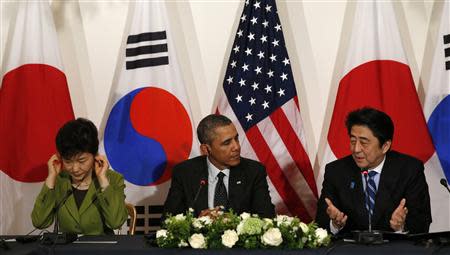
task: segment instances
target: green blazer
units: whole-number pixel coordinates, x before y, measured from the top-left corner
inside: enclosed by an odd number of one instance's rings
[[[77,207],[73,194],[70,195],[66,201],[60,208],[58,212],[59,228],[60,232],[66,232],[90,235],[99,235],[107,233],[111,229],[117,229],[122,226],[127,218],[127,211],[125,205],[125,199],[124,190],[125,186],[123,176],[115,171],[108,170],[107,175],[110,185],[102,192],[94,173],[93,180],[79,209]],[[44,184],[36,200],[31,216],[33,225],[37,228],[42,229],[49,227],[54,222],[54,207],[62,201],[64,197],[72,188],[70,176],[67,172],[63,171],[57,178],[54,190],[50,189]]]

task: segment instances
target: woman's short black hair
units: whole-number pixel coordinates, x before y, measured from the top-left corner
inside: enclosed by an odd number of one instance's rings
[[[368,107],[363,107],[365,108],[358,109],[351,112],[347,115],[346,124],[347,129],[349,136],[352,128],[355,125],[365,126],[371,130],[374,136],[378,139],[381,147],[386,141],[393,139],[394,127],[393,123],[390,117],[385,113],[376,109]]]
[[[90,120],[82,118],[77,118],[79,119],[69,121],[62,126],[59,130],[56,136],[56,147],[58,151],[62,158],[66,159],[70,159],[79,154],[87,152],[96,155],[98,151],[99,142],[98,137],[98,132],[96,127]]]

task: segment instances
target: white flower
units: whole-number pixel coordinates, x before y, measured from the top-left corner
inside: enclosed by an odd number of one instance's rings
[[[242,233],[244,222],[245,221],[241,221],[238,225],[236,229],[238,234],[239,235],[243,234]]]
[[[208,216],[203,216],[197,219],[205,225],[210,225],[212,223],[212,219]]]
[[[157,231],[156,234],[156,238],[164,237],[165,239],[167,236],[167,230],[163,229],[161,229]]]
[[[192,213],[194,212],[194,209],[193,208],[189,208],[188,211]]]
[[[221,235],[222,243],[223,245],[229,248],[232,248],[238,240],[238,235],[235,230],[226,230],[222,236]]]
[[[201,249],[206,248],[206,242],[205,238],[202,234],[196,233],[198,234],[193,234],[189,239],[189,244],[190,244],[192,248],[197,249]]]
[[[192,225],[194,228],[199,229],[203,228],[203,226],[202,222],[198,219],[194,219],[192,223]]]
[[[303,233],[307,233],[309,230],[308,226],[306,226],[308,225],[302,222],[301,221],[299,225]]]
[[[264,222],[264,227],[262,228],[266,229],[273,226],[273,220],[268,218],[264,218],[263,220]]]
[[[175,217],[176,220],[178,221],[185,220],[186,216],[182,214],[177,214]]]
[[[277,228],[270,228],[269,230],[264,233],[264,234],[261,238],[262,243],[267,245],[274,246],[279,246],[282,242],[283,241],[281,233],[279,229]]]
[[[276,217],[276,221],[279,222],[285,221],[284,220],[284,218],[288,216],[285,215],[277,215]]]
[[[265,218],[263,219],[266,224],[273,224],[273,220],[269,218]]]
[[[268,218],[264,218],[263,220],[267,223],[272,224],[273,222],[273,220]]]
[[[276,222],[277,220],[277,226],[281,226],[282,225],[287,226],[291,225],[291,224],[294,219],[295,218],[285,215],[277,215]]]
[[[251,215],[248,213],[245,212],[240,215],[240,216],[242,219],[243,220],[244,220],[250,217]]]
[[[322,228],[319,228],[315,230],[315,234],[317,238],[317,242],[320,244],[322,244],[324,240],[328,235],[327,231],[326,230]]]
[[[185,240],[181,240],[179,244],[178,243],[178,247],[181,247],[179,248],[183,247],[187,247],[188,245],[188,244]]]
[[[192,226],[197,229],[201,229],[205,226],[212,224],[212,219],[208,216],[203,216],[201,217],[193,219]]]

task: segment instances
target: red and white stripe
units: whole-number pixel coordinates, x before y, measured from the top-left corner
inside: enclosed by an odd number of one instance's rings
[[[259,161],[265,165],[268,174],[269,186],[272,201],[276,206],[277,213],[282,214],[289,214],[299,216],[302,221],[308,222],[313,220],[316,212],[317,194],[317,190],[313,172],[310,161],[305,149],[306,147],[300,113],[296,97],[286,103],[275,111],[267,118],[261,121],[255,126],[251,128],[245,133],[238,121],[224,94],[218,101],[217,112],[229,117],[235,125],[241,138],[241,150],[243,156]]]

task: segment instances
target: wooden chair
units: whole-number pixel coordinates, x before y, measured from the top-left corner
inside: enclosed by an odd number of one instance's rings
[[[133,235],[135,234],[136,222],[137,215],[136,210],[133,204],[127,203],[125,203],[128,213],[128,214],[130,217],[129,229],[128,233],[129,235]]]

